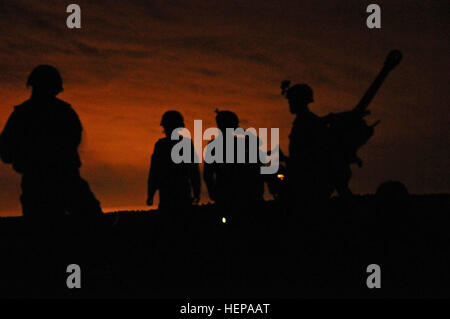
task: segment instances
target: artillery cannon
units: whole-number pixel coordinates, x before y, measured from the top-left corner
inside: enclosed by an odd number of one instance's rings
[[[355,163],[362,167],[362,160],[357,156],[357,152],[373,135],[375,126],[381,121],[378,121],[369,126],[364,118],[371,113],[367,109],[370,103],[389,74],[400,62],[402,58],[401,52],[395,49],[389,53],[381,70],[353,110],[340,113],[327,115],[323,118],[329,130],[330,142],[329,146],[330,150],[330,179],[332,191],[337,190],[340,195],[345,195],[351,193],[348,186],[351,175],[350,165]]]
[[[321,118],[328,130],[326,145],[320,145],[328,150],[324,169],[327,173],[327,185],[322,185],[330,192],[329,197],[336,190],[342,197],[351,194],[348,184],[351,177],[351,170],[350,165],[355,163],[362,167],[362,161],[357,157],[357,152],[373,135],[375,126],[379,123],[379,121],[369,126],[364,118],[371,113],[367,109],[370,103],[389,74],[400,62],[402,58],[401,51],[394,50],[389,53],[381,70],[367,90],[359,102],[352,110],[335,114],[332,113]],[[289,175],[289,171],[281,173],[283,180],[272,178],[271,182],[270,189],[275,198],[283,198],[283,194],[286,190],[283,182],[285,175]],[[313,101],[311,89],[306,85],[299,85],[303,89],[297,94],[304,94],[309,102]],[[282,94],[285,95],[288,91],[290,85],[290,81],[283,81],[281,84]],[[290,160],[284,156],[280,156],[280,168],[285,168],[285,163]]]

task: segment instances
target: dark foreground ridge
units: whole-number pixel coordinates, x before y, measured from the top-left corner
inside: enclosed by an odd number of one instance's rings
[[[415,195],[402,207],[381,201],[374,196],[355,197],[351,203],[333,198],[324,210],[295,216],[285,213],[281,204],[275,201],[265,202],[251,211],[220,214],[214,205],[199,206],[183,213],[150,211],[109,213],[94,219],[75,219],[70,217],[49,221],[36,221],[19,218],[0,218],[0,240],[3,248],[0,266],[0,297],[68,297],[229,298],[249,297],[266,298],[363,297],[449,297],[450,271],[449,241],[450,195]],[[73,263],[80,265],[82,274],[82,289],[71,289],[66,288],[66,266]],[[367,268],[371,263],[381,266],[381,289],[369,289],[366,284]]]

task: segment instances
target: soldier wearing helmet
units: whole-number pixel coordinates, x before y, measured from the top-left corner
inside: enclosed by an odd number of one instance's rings
[[[297,84],[288,88],[286,92],[286,98],[288,99],[291,113],[296,114],[300,111],[300,108],[308,108],[308,104],[314,102],[313,91],[308,84]]]
[[[290,135],[287,184],[288,184],[288,195],[291,200],[296,202],[302,206],[314,206],[321,202],[329,197],[328,183],[328,170],[329,166],[328,145],[329,142],[327,126],[325,120],[310,111],[309,106],[314,101],[313,90],[306,84],[299,84],[289,87],[289,81],[284,81],[281,86],[282,90],[282,94],[286,97],[289,103],[290,112],[296,116],[292,128]]]
[[[61,76],[59,72],[55,67],[48,65],[39,65],[31,72],[28,78],[27,82],[27,86],[32,88],[34,97],[46,95],[51,96],[55,96],[63,91],[63,84]]]
[[[309,110],[309,104],[313,102],[313,93],[310,87],[304,84],[290,86],[290,81],[283,81],[281,85],[282,92],[289,101],[290,111],[296,116],[290,136],[290,158],[288,174],[288,182],[293,196],[304,196],[317,203],[329,198],[335,189],[341,197],[351,199],[352,193],[348,185],[352,174],[350,164],[362,165],[362,160],[356,155],[359,148],[366,144],[374,132],[374,128],[380,121],[369,126],[364,117],[370,114],[367,108],[390,72],[399,64],[402,58],[402,53],[398,50],[391,50],[388,55],[380,71],[355,107],[351,110],[321,117],[317,116]]]
[[[77,114],[69,104],[55,97],[63,90],[63,82],[59,72],[55,67],[48,65],[40,65],[33,70],[29,76],[27,86],[32,88],[31,98],[15,107],[0,137],[0,156],[3,162],[12,164],[14,169],[22,175],[22,191],[21,200],[24,217],[49,217],[67,214],[82,215],[98,215],[102,213],[99,202],[91,191],[86,181],[81,178],[79,170],[81,163],[78,150],[81,140],[82,126]]]
[[[222,158],[215,162],[209,163],[205,160],[203,176],[208,190],[209,197],[222,207],[228,207],[233,204],[235,208],[251,205],[259,202],[263,200],[264,186],[264,181],[260,173],[261,163],[249,163],[249,146],[250,138],[246,133],[245,137],[238,137],[235,133],[239,126],[239,118],[234,112],[216,110],[216,121],[220,136],[216,136],[218,142],[222,144]],[[238,163],[237,158],[238,145],[239,139],[245,139],[245,163]],[[234,158],[233,163],[227,162],[227,146],[230,140],[232,140]],[[206,147],[205,154],[214,153],[217,151],[213,146],[213,140]],[[257,135],[255,139],[259,142]]]
[[[194,203],[198,203],[200,196],[200,176],[198,162],[195,158],[196,156],[192,141],[186,137],[182,137],[179,133],[180,129],[185,127],[183,116],[177,111],[172,110],[164,113],[161,120],[161,126],[163,127],[166,137],[160,139],[156,142],[151,159],[148,182],[147,205],[151,206],[156,192],[159,191],[159,210],[173,211],[176,209],[185,209],[190,207]],[[191,149],[191,160],[187,163],[175,163],[171,156],[172,149],[178,143],[180,138],[187,139]]]
[[[183,116],[177,111],[172,110],[164,113],[162,117],[160,125],[162,126],[166,135],[170,135],[174,129],[183,128],[185,127]]]

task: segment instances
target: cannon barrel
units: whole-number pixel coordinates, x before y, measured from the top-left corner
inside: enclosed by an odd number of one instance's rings
[[[384,64],[381,70],[367,90],[362,98],[359,102],[353,110],[361,112],[365,111],[372,100],[387,77],[390,72],[399,64],[402,58],[402,53],[398,50],[392,50],[387,56]]]

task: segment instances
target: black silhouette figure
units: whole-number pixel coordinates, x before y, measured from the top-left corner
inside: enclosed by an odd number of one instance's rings
[[[200,196],[200,179],[199,166],[196,159],[196,155],[192,141],[186,137],[179,135],[180,128],[184,128],[184,120],[181,114],[177,111],[172,110],[163,114],[161,122],[161,126],[163,126],[166,137],[159,139],[155,145],[151,161],[148,180],[148,192],[147,205],[153,205],[153,198],[159,189],[159,210],[187,209],[194,203],[198,203]],[[188,142],[191,148],[191,156],[188,162],[175,163],[171,155],[173,147],[179,142],[179,139],[183,139]],[[177,137],[172,141],[171,136]]]
[[[296,115],[290,135],[289,152],[289,158],[287,161],[287,168],[288,172],[287,181],[287,186],[288,198],[294,202],[298,203],[302,206],[314,205],[328,198],[330,192],[328,179],[329,175],[330,160],[329,153],[329,133],[326,124],[322,118],[310,111],[309,104],[314,102],[313,91],[307,84],[298,84],[289,88],[289,82],[282,82],[283,93],[289,101],[290,112]]]
[[[257,136],[251,136],[247,134],[243,137],[239,137],[234,134],[234,130],[239,128],[239,120],[237,115],[230,111],[217,111],[216,122],[219,130],[219,134],[216,138],[218,142],[222,144],[222,156],[216,154],[216,150],[213,146],[214,139],[206,147],[206,154],[210,153],[216,157],[216,161],[209,163],[205,157],[204,172],[204,180],[206,184],[209,196],[213,200],[219,205],[226,207],[233,206],[237,207],[250,205],[263,200],[264,186],[264,180],[260,173],[260,161],[261,153],[258,154],[256,163],[250,163],[249,145],[251,138],[255,138],[259,146],[259,140]],[[233,162],[227,161],[227,144],[232,140],[230,144],[234,147],[233,152]],[[238,143],[245,143],[245,153],[243,162],[238,162],[238,151],[243,148]]]
[[[370,114],[367,108],[389,73],[400,61],[402,57],[400,51],[394,50],[389,53],[382,69],[366,92],[363,97],[353,110],[336,114],[332,113],[324,117],[319,117],[309,110],[308,104],[313,102],[313,91],[308,85],[302,84],[289,87],[290,81],[282,81],[282,94],[285,94],[289,102],[291,113],[298,115],[294,122],[290,137],[288,168],[288,188],[291,198],[302,198],[311,203],[317,204],[329,198],[335,190],[340,196],[347,197],[352,194],[348,186],[351,176],[351,170],[350,165],[355,163],[362,167],[362,161],[357,155],[357,151],[361,146],[365,145],[374,133],[374,128],[380,121],[372,125],[367,124],[364,117]]]
[[[81,165],[78,149],[81,141],[82,131],[82,125],[76,113],[70,105],[56,97],[63,89],[62,79],[57,69],[48,65],[40,65],[31,72],[26,85],[33,88],[30,99],[15,107],[0,137],[0,157],[6,163],[11,163],[14,169],[22,175],[22,191],[21,200],[24,216],[33,217],[53,217],[67,214],[89,216],[102,214],[99,201],[95,197],[86,181],[81,178],[79,170]]]

